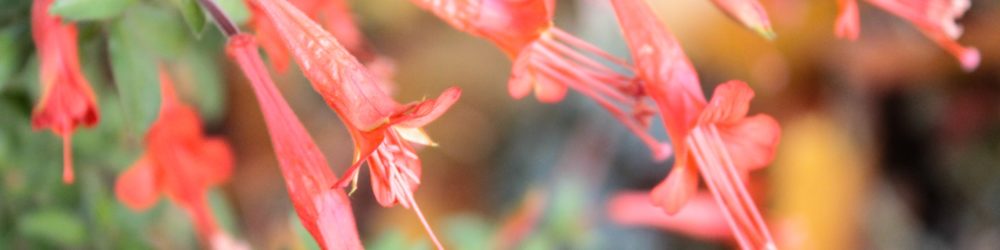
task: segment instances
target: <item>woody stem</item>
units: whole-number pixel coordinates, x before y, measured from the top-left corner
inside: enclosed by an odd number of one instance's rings
[[[217,26],[227,37],[231,37],[241,32],[238,27],[221,9],[213,0],[198,0],[198,2],[209,14],[214,22]]]

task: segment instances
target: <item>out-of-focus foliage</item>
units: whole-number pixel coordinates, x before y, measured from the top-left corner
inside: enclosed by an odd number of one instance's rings
[[[213,126],[222,119],[225,100],[218,58],[221,45],[218,34],[203,35],[200,39],[191,31],[205,25],[205,20],[192,1],[179,1],[176,6],[163,1],[111,0],[60,0],[49,11],[78,23],[80,60],[85,76],[92,84],[101,110],[100,122],[93,128],[81,128],[73,138],[74,158],[79,178],[74,185],[65,185],[59,179],[62,161],[60,139],[50,132],[33,130],[30,125],[31,112],[39,97],[38,64],[28,22],[30,1],[0,1],[0,136],[0,249],[139,249],[158,248],[187,249],[197,247],[187,214],[164,201],[146,213],[136,213],[123,206],[113,195],[114,181],[120,172],[138,158],[147,128],[158,114],[159,102],[159,84],[156,74],[157,67],[162,65],[177,75],[178,89],[184,99],[198,108],[200,115]],[[218,192],[212,192],[209,197],[217,217],[227,232],[239,232],[227,199]],[[190,17],[182,19],[182,11]]]

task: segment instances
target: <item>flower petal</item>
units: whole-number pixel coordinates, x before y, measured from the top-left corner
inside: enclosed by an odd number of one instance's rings
[[[683,208],[688,201],[697,191],[699,179],[697,167],[685,164],[675,164],[673,169],[670,173],[667,178],[655,187],[650,194],[653,203],[659,207],[667,214],[676,214]]]
[[[461,95],[461,90],[456,87],[445,89],[438,98],[409,104],[401,111],[394,114],[390,117],[389,124],[405,127],[422,127],[436,119],[443,114],[458,100]]]
[[[754,95],[754,91],[745,83],[737,80],[733,80],[717,86],[710,102],[701,113],[698,124],[725,123],[731,123],[736,122],[744,118],[748,112],[750,103]]]
[[[736,123],[726,124],[719,124],[720,132],[720,136],[725,143],[727,150],[734,161],[735,166],[739,169],[744,170],[752,170],[761,168],[770,164],[774,158],[776,149],[781,136],[781,128],[777,121],[769,115],[761,114],[742,119]]]
[[[206,178],[208,185],[218,185],[228,180],[232,173],[234,162],[232,150],[229,144],[222,138],[209,138],[204,140],[198,152],[200,153],[200,161],[203,165],[201,171]]]
[[[135,211],[143,211],[153,206],[156,202],[159,196],[160,188],[156,175],[156,169],[153,162],[150,157],[144,155],[117,178],[115,186],[116,197],[127,207]]]
[[[685,206],[690,207],[672,215],[662,213],[662,208],[655,206],[646,192],[623,192],[614,195],[608,203],[608,213],[612,221],[625,225],[636,225],[656,227],[667,231],[674,232],[704,240],[721,241],[729,240],[733,237],[718,205],[708,193],[702,192],[695,194]]]

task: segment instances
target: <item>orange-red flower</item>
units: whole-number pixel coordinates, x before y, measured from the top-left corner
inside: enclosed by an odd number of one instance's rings
[[[137,162],[119,176],[115,189],[118,199],[131,209],[138,211],[147,209],[156,203],[161,193],[166,194],[170,199],[189,213],[195,224],[199,237],[206,246],[214,244],[214,241],[229,238],[218,227],[207,201],[206,193],[208,189],[224,182],[230,177],[234,161],[230,147],[224,139],[216,137],[206,137],[203,132],[201,120],[193,108],[184,104],[178,99],[171,81],[166,73],[161,71],[160,75],[162,100],[159,116],[150,129],[145,139],[146,151]]]
[[[761,5],[759,1],[755,0],[713,0],[713,3],[733,19],[735,19],[748,28],[756,32],[767,39],[773,39],[775,35],[770,23],[767,13]]]
[[[74,23],[63,23],[61,18],[48,14],[48,9],[54,0],[34,0],[32,7],[32,33],[40,63],[39,79],[43,90],[41,97],[33,112],[32,121],[32,128],[37,129],[49,128],[57,135],[63,137],[64,156],[63,182],[72,183],[74,179],[72,164],[71,140],[72,134],[77,127],[81,125],[88,127],[94,126],[99,121],[99,113],[93,92],[88,81],[81,72],[78,55],[77,40],[77,31]]]
[[[259,102],[290,197],[301,222],[323,249],[362,249],[349,199],[343,190],[339,188],[334,189],[328,188],[336,181],[336,177],[330,169],[324,156],[275,86],[257,51],[257,47],[252,36],[242,34],[231,37],[227,45],[227,50],[230,57],[236,61],[250,82]]]
[[[962,27],[956,22],[968,9],[971,3],[967,0],[868,0],[869,3],[908,21],[915,25],[920,31],[957,59],[966,71],[975,70],[980,62],[980,53],[976,48],[963,46],[955,40],[962,35]],[[840,37],[852,40],[856,38],[860,29],[856,0],[839,0],[840,11],[836,23],[836,34]]]
[[[649,146],[655,159],[662,160],[671,155],[670,145],[661,142],[648,133],[649,120],[655,111],[645,103],[645,95],[635,78],[631,76],[633,69],[625,61],[615,57],[588,43],[554,26],[552,20],[555,5],[553,0],[488,0],[476,1],[454,0],[410,0],[417,5],[433,13],[457,29],[491,41],[506,53],[514,61],[508,85],[509,94],[517,100],[533,93],[539,101],[549,103],[560,102],[565,96],[570,87],[589,97],[606,109]]]
[[[439,98],[404,105],[397,102],[384,92],[377,81],[336,39],[294,6],[286,1],[254,1],[275,27],[287,48],[293,52],[294,57],[313,87],[345,123],[355,144],[354,163],[335,186],[344,186],[357,175],[360,164],[367,161],[371,170],[373,191],[381,205],[390,206],[398,203],[408,208],[413,208],[436,245],[440,248],[440,244],[413,199],[413,192],[419,183],[420,161],[409,143],[433,144],[421,128],[441,115],[459,98],[461,91],[455,87],[445,90]]]
[[[696,193],[699,172],[707,184],[716,200],[723,208],[725,216],[741,247],[745,249],[769,248],[774,246],[771,236],[754,203],[749,197],[743,180],[748,170],[765,166],[771,162],[780,134],[780,127],[774,119],[766,115],[746,116],[754,93],[744,82],[732,81],[718,85],[710,102],[706,101],[700,89],[700,82],[696,73],[674,37],[659,22],[651,10],[640,0],[612,0],[615,10],[640,78],[646,91],[658,105],[677,153],[673,169],[667,178],[652,191],[652,200],[670,214],[678,212],[691,196]]]

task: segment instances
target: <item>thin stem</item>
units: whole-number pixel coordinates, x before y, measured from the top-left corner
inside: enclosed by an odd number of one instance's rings
[[[231,37],[236,35],[240,33],[238,26],[229,18],[213,0],[198,0],[198,2],[209,14],[212,18],[214,22],[217,26],[227,37]]]

